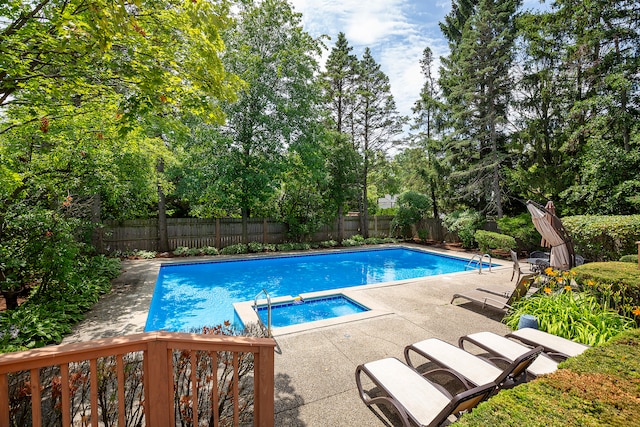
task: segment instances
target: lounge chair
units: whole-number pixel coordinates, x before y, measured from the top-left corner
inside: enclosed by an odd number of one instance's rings
[[[537,329],[529,328],[524,328],[515,331],[505,336],[516,339],[530,346],[542,346],[545,352],[551,355],[564,359],[579,355],[589,348],[590,346],[575,342]]]
[[[381,404],[389,406],[397,412],[405,427],[414,425],[421,426],[437,426],[443,423],[452,415],[458,416],[464,412],[469,411],[492,393],[496,386],[492,383],[470,389],[453,396],[440,385],[429,380],[396,358],[386,358],[360,365],[355,369],[356,382],[361,399],[368,406]],[[363,373],[379,388],[383,395],[379,397],[372,397],[364,391],[360,380]]]
[[[515,383],[521,378],[526,377],[526,370],[529,366],[543,350],[543,347],[536,347],[516,358],[504,369],[500,369],[490,360],[475,355],[455,346],[435,338],[431,338],[405,347],[404,354],[408,365],[414,367],[410,357],[412,351],[441,367],[428,372],[430,373],[443,369],[452,370],[464,377],[466,381],[475,386],[491,383],[495,383],[499,389],[507,383]]]
[[[509,310],[515,302],[525,296],[529,292],[535,292],[538,288],[531,288],[531,284],[535,276],[534,274],[522,276],[511,294],[494,290],[478,288],[476,289],[454,294],[450,303],[458,298],[462,298],[482,304],[482,308],[488,306],[505,311]]]
[[[464,349],[464,343],[469,342],[477,346],[498,357],[502,357],[507,361],[512,362],[531,350],[530,348],[503,336],[490,332],[480,332],[461,337],[459,340],[459,347]],[[527,369],[527,373],[534,377],[553,372],[557,370],[557,362],[544,353],[541,353]]]
[[[528,270],[520,266],[516,251],[510,250],[510,254],[513,262],[513,268],[511,281],[513,281],[514,277],[517,271],[517,277],[516,282],[519,282],[521,274],[530,274],[538,272],[538,267],[529,266]]]

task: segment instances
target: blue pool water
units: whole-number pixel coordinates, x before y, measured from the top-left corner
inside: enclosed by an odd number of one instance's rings
[[[319,291],[415,278],[464,271],[469,260],[404,248],[382,249],[349,251],[293,256],[266,257],[217,262],[163,265],[160,269],[146,323],[145,331],[165,330],[172,331],[187,331],[204,326],[214,326],[227,320],[239,324],[232,303],[252,300],[264,287],[272,297],[291,295],[296,296],[302,293]]]
[[[369,309],[342,295],[334,295],[334,296],[315,298],[310,298],[303,301],[297,301],[272,305],[271,310],[271,322],[272,327],[282,327],[331,318],[368,311]],[[258,314],[263,323],[267,326],[267,306],[258,306]]]

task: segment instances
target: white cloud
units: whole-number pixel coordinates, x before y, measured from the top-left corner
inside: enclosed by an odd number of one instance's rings
[[[418,97],[424,81],[419,64],[423,51],[427,46],[431,48],[436,59],[447,53],[447,46],[440,33],[438,23],[450,8],[450,1],[426,2],[422,0],[353,0],[291,0],[295,10],[303,14],[303,25],[312,36],[317,37],[323,34],[328,35],[333,39],[326,43],[331,50],[338,32],[344,32],[350,45],[354,47],[354,51],[360,58],[366,46],[371,48],[373,56],[390,79],[392,92],[399,111],[404,115],[410,115],[412,106]],[[433,70],[437,72],[438,62]]]

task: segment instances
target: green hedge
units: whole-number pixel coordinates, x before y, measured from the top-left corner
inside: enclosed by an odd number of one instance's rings
[[[515,238],[507,235],[489,231],[481,230],[477,230],[474,235],[474,238],[478,244],[481,253],[488,253],[493,255],[492,251],[495,250],[509,251],[516,248],[516,242]]]
[[[640,306],[640,271],[635,263],[619,262],[598,262],[596,263],[588,263],[573,269],[576,276],[576,280],[584,290],[596,296],[600,301],[602,305],[617,311],[621,314],[631,317],[636,315]],[[636,321],[640,320],[637,316]]]
[[[558,371],[508,390],[502,390],[468,414],[462,416],[456,426],[465,427],[490,426],[494,427],[521,426],[533,427],[614,426],[626,426],[637,425],[640,418],[640,401],[637,397],[640,384],[640,330],[636,329],[619,335],[603,346],[590,349],[581,355],[570,359],[561,364]]]
[[[596,261],[618,260],[622,255],[637,253],[637,246],[635,242],[640,241],[640,215],[616,216],[593,216],[581,215],[562,218],[563,225],[573,240],[576,252],[589,260]]]

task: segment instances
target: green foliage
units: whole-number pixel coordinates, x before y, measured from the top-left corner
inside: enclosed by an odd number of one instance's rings
[[[628,215],[596,216],[580,215],[562,218],[563,225],[573,240],[576,252],[591,260],[598,261],[616,260],[625,254],[637,252],[636,241],[640,241],[640,215]]]
[[[366,239],[365,238],[364,243],[367,245],[376,245],[381,244],[384,242],[384,238],[370,237]]]
[[[640,417],[640,404],[631,397],[636,395],[640,369],[640,357],[637,350],[640,345],[640,330],[636,329],[621,334],[602,346],[587,351],[562,363],[559,370],[536,380],[523,384],[511,389],[504,389],[469,413],[464,415],[456,424],[462,427],[478,426],[511,427],[516,426],[551,427],[614,426],[626,426],[635,425]]]
[[[531,252],[540,247],[541,237],[537,230],[535,228],[531,219],[531,216],[528,212],[512,217],[505,216],[496,220],[501,233],[514,237],[518,245],[518,249]]]
[[[428,196],[414,191],[408,191],[398,195],[397,208],[397,213],[392,222],[392,229],[399,231],[402,236],[407,236],[410,231],[410,227],[416,224],[425,216],[431,205]]]
[[[638,263],[638,255],[636,254],[632,254],[634,255],[624,255],[618,260],[621,262],[626,262],[633,263],[637,265]]]
[[[220,250],[220,254],[223,255],[244,254],[248,253],[249,251],[248,246],[245,244],[233,244],[235,245],[230,245],[225,247]]]
[[[468,249],[475,247],[475,242],[474,237],[476,230],[480,229],[483,221],[481,216],[477,212],[470,210],[464,211],[455,211],[444,216],[443,220],[443,224],[447,229],[449,231],[456,234],[461,239],[463,247]]]
[[[482,230],[477,230],[474,235],[474,238],[478,244],[480,252],[493,255],[492,251],[497,249],[503,251],[508,251],[516,248],[516,242],[514,238],[510,236],[498,233]]]
[[[544,331],[589,345],[599,345],[604,343],[612,337],[625,330],[636,327],[634,319],[620,314],[612,309],[594,294],[587,290],[577,293],[572,285],[575,272],[558,272],[547,268],[545,275],[537,277],[534,286],[541,288],[538,294],[520,300],[514,304],[513,309],[504,319],[506,324],[512,329],[516,329],[521,315],[528,314],[535,316],[538,320],[539,328]]]
[[[0,349],[0,353],[15,351],[38,347],[60,342],[64,335],[70,332],[73,325],[83,318],[83,314],[96,303],[100,295],[108,291],[110,287],[110,280],[116,277],[120,271],[120,263],[118,259],[99,256],[91,258],[78,260],[75,268],[65,283],[59,283],[41,292],[36,292],[24,303],[17,308],[0,313]]]
[[[320,246],[326,248],[332,248],[338,246],[338,242],[334,240],[327,240],[329,241],[324,241],[320,242]]]
[[[262,243],[258,242],[249,242],[248,247],[249,252],[256,253],[262,252],[263,251],[263,247]]]
[[[351,247],[360,246],[364,244],[364,240],[358,240],[354,238],[348,238],[350,239],[345,239],[341,242],[341,246],[346,247]]]
[[[573,269],[577,281],[583,290],[593,295],[599,300],[601,305],[616,311],[626,316],[635,317],[640,325],[640,303],[640,271],[635,263],[617,262],[609,262],[603,263],[598,262],[594,263],[588,263]]]

